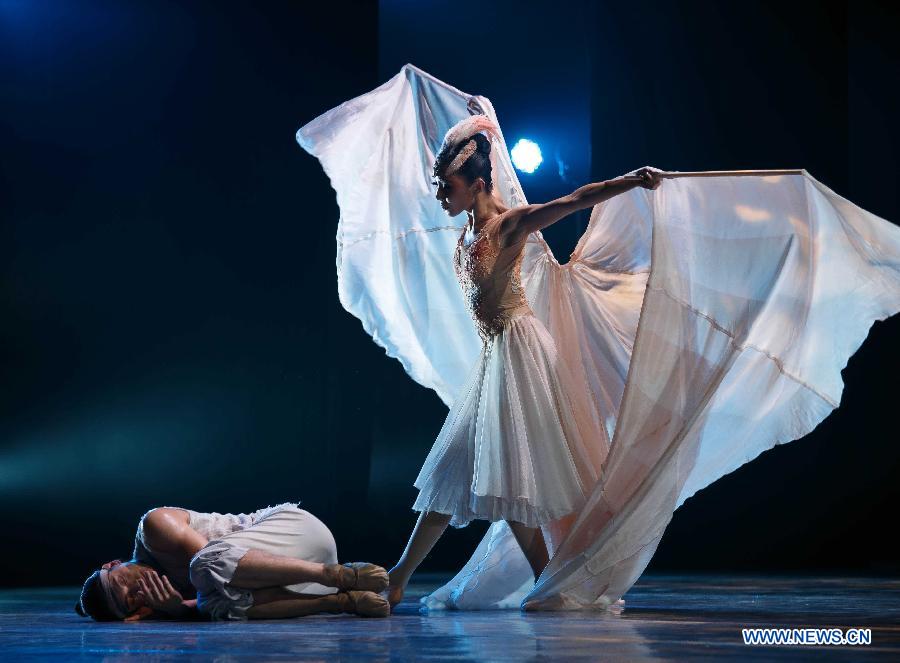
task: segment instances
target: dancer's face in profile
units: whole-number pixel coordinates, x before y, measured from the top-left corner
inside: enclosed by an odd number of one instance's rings
[[[465,178],[457,174],[446,176],[441,176],[436,179],[437,188],[436,197],[447,212],[449,216],[457,216],[461,211],[473,209],[480,179],[471,184],[467,182]]]
[[[131,562],[123,562],[119,560],[113,560],[102,565],[101,568],[109,570],[108,577],[112,596],[119,610],[128,615],[134,614],[146,604],[139,593],[140,589],[137,581],[149,572],[149,567]]]

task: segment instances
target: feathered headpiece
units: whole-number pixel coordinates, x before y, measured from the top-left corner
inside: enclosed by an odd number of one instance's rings
[[[458,170],[475,151],[478,144],[471,138],[477,133],[481,131],[487,132],[489,136],[499,140],[499,128],[490,118],[482,114],[476,114],[461,120],[447,131],[438,154],[444,154],[464,141],[468,141],[444,171],[445,175],[451,174]]]

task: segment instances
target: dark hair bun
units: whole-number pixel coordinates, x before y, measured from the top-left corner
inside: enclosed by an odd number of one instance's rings
[[[489,155],[491,150],[491,145],[490,141],[487,137],[480,133],[476,133],[473,137],[475,138],[476,142],[476,151],[482,154]]]
[[[484,180],[489,193],[493,184],[490,158],[491,148],[490,138],[479,132],[474,134],[469,138],[451,147],[447,146],[436,156],[433,168],[433,177],[442,177],[442,173],[466,145],[473,139],[476,144],[476,149],[463,163],[456,172],[470,184],[480,177]]]

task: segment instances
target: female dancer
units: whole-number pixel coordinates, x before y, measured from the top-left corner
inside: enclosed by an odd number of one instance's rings
[[[105,563],[86,580],[75,611],[100,621],[164,618],[185,619],[263,619],[296,617],[323,612],[332,613],[348,612],[364,616],[387,616],[390,610],[384,598],[375,593],[387,587],[387,573],[379,566],[362,563],[338,565],[334,538],[328,528],[316,517],[291,502],[245,514],[203,513],[181,508],[161,507],[148,511],[138,524],[132,560],[125,562],[115,560]]]
[[[500,134],[494,123],[485,115],[473,115],[448,130],[433,167],[438,200],[451,217],[465,210],[469,221],[456,246],[455,270],[482,341],[481,355],[453,405],[415,483],[420,492],[412,509],[421,512],[402,557],[390,572],[389,601],[392,607],[400,602],[412,574],[450,524],[461,528],[473,519],[506,520],[537,578],[550,560],[545,535],[559,537],[595,486],[608,445],[604,428],[591,416],[584,392],[558,357],[552,336],[530,308],[519,275],[527,236],[552,224],[575,211],[588,208],[636,186],[654,189],[662,183],[658,173],[646,168],[613,180],[589,184],[549,203],[507,208],[493,191],[490,156],[491,142],[479,131]]]
[[[405,553],[391,574],[390,600],[399,601],[410,575],[448,523],[461,526],[473,518],[496,520],[459,575],[421,601],[428,608],[608,609],[628,591],[649,563],[676,509],[694,494],[773,447],[805,436],[839,406],[843,385],[840,372],[875,323],[900,311],[900,229],[835,193],[804,169],[641,173],[643,187],[620,194],[636,179],[593,184],[547,205],[528,206],[502,135],[488,147],[475,124],[461,123],[439,145],[438,129],[476,112],[498,122],[489,98],[464,92],[408,63],[379,87],[328,110],[297,130],[297,143],[320,161],[338,197],[337,284],[341,303],[414,380],[436,393],[451,410],[416,483],[421,492],[415,506],[422,514]],[[538,229],[592,202],[591,219],[568,262],[560,265]],[[434,165],[446,211],[471,210],[467,227],[442,221],[423,177]],[[473,347],[455,280],[461,282],[483,343],[480,353]],[[546,547],[551,559],[534,583]],[[580,509],[585,484],[594,488]],[[457,279],[446,271],[453,256]]]

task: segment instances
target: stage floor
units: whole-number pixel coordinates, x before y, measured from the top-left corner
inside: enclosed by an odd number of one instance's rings
[[[620,615],[584,613],[524,613],[512,611],[418,613],[418,597],[438,585],[439,578],[420,578],[392,618],[366,619],[350,616],[315,616],[292,620],[210,623],[157,622],[100,624],[78,616],[73,610],[78,588],[0,590],[0,660],[32,660],[49,658],[118,660],[129,657],[237,661],[365,658],[375,660],[527,661],[541,659],[573,661],[672,659],[680,660],[726,657],[760,660],[805,659],[815,656],[817,660],[900,660],[900,579],[703,576],[667,576],[646,574],[625,597],[627,609]],[[848,646],[744,646],[741,627],[871,627],[872,645]]]

